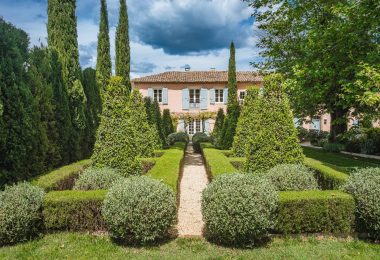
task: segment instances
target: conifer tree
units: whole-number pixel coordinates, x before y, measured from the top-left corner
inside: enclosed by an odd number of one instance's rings
[[[169,109],[165,109],[163,110],[162,123],[162,127],[165,138],[167,138],[168,135],[172,133],[174,133],[174,128],[172,118]]]
[[[129,91],[122,83],[123,81],[121,77],[113,77],[105,89],[103,99],[103,111],[101,117],[101,122],[97,132],[97,137],[92,158],[97,165],[102,166],[106,166],[119,169],[124,176],[137,175],[141,173],[140,163],[138,157],[150,157],[158,146],[156,129],[151,127],[147,121],[147,115],[145,111],[143,99],[141,95],[138,91],[133,91],[129,98]]]
[[[42,48],[34,47],[30,53],[28,77],[29,86],[36,102],[40,115],[42,136],[47,147],[46,156],[42,162],[47,168],[57,167],[61,162],[61,157],[58,143],[59,141],[59,136],[55,112],[55,105],[53,97],[53,86],[50,80],[52,72],[51,61],[49,53],[46,48]]]
[[[60,150],[61,164],[63,165],[69,163],[70,159],[70,144],[69,146],[70,135],[72,132],[72,122],[71,118],[67,91],[64,85],[62,74],[62,67],[58,55],[56,51],[50,51],[50,62],[51,70],[49,82],[52,84],[53,92],[53,101],[54,105],[55,121],[57,126],[58,136],[58,141],[57,141],[59,152]]]
[[[72,121],[73,130],[70,136],[70,142],[71,160],[77,160],[82,158],[83,156],[81,145],[83,143],[84,133],[86,126],[85,110],[86,108],[86,99],[81,81],[81,70],[79,64],[79,55],[77,37],[77,22],[75,13],[76,7],[76,0],[48,0],[48,42],[49,48],[57,51],[62,67],[62,72],[64,83],[68,93],[70,109],[70,113]]]
[[[103,90],[106,85],[111,77],[112,71],[112,67],[110,49],[109,25],[108,20],[107,5],[106,0],[101,0],[100,21],[99,31],[98,38],[97,55],[96,76],[97,82]]]
[[[144,102],[145,110],[147,114],[147,120],[150,125],[154,125],[152,110],[152,100],[151,98],[147,96],[148,97],[144,97]]]
[[[116,32],[116,42],[115,46],[116,50],[116,75],[123,78],[123,83],[129,91],[131,90],[130,73],[130,51],[129,38],[128,17],[126,0],[120,0],[119,19]]]
[[[234,136],[236,131],[237,122],[240,114],[240,108],[237,97],[237,83],[236,74],[235,51],[235,47],[233,41],[230,47],[230,54],[228,74],[228,95],[227,114],[225,119],[221,136],[220,141],[220,145],[224,149],[230,149],[232,145]]]
[[[283,78],[278,74],[271,74],[265,78],[264,83],[265,88],[263,93],[253,99],[252,107],[248,107],[250,103],[244,105],[245,112],[240,120],[240,124],[248,123],[243,127],[250,128],[248,133],[244,136],[240,135],[240,142],[245,142],[244,150],[244,154],[247,159],[244,169],[247,172],[254,172],[265,171],[279,164],[290,163],[302,163],[304,159],[302,149],[298,141],[297,132],[293,122],[293,118],[288,98],[283,89]],[[235,151],[239,152],[236,145],[235,146]],[[251,114],[248,110],[252,110]]]
[[[163,132],[162,117],[160,107],[158,102],[156,101],[155,100],[152,104],[152,105],[154,120],[157,130],[159,138],[160,142],[161,140],[162,145],[165,145],[166,143],[166,137],[164,131]]]
[[[218,144],[221,137],[221,135],[223,128],[224,121],[225,117],[223,108],[219,108],[215,122],[213,131],[212,135],[214,144]]]
[[[101,111],[101,100],[100,96],[99,85],[96,81],[96,71],[91,68],[87,68],[83,71],[82,82],[87,101],[86,114],[87,123],[86,126],[84,142],[82,146],[85,157],[87,157],[91,155],[95,141],[95,137],[97,128],[99,124]]]
[[[0,150],[0,172],[3,172],[0,181],[0,186],[6,182],[20,180],[33,176],[45,170],[45,166],[43,163],[46,153],[46,146],[45,137],[41,123],[39,109],[27,84],[28,80],[27,72],[29,67],[28,62],[28,49],[29,41],[26,33],[1,19],[0,20],[0,51],[1,55],[0,64],[0,88],[2,108],[2,119],[5,135],[3,132],[3,146]]]

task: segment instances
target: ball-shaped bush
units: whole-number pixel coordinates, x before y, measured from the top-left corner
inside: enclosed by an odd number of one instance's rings
[[[106,167],[102,168],[91,167],[86,169],[78,178],[75,183],[73,190],[95,190],[104,189],[106,190],[111,188],[115,183],[119,182],[124,178],[114,169]]]
[[[277,207],[278,199],[277,193],[273,185],[268,180],[249,175],[235,174],[225,174],[217,178],[203,191],[202,198],[202,212],[205,223],[205,234],[207,238],[214,242],[225,245],[236,246],[243,246],[252,245],[266,237],[268,231],[273,225],[274,213]]]
[[[373,239],[380,240],[380,168],[368,168],[358,170],[350,175],[347,182],[344,187],[344,190],[349,193],[352,194],[356,202],[356,207],[357,215],[359,222],[359,227],[360,231],[368,232]]]
[[[282,191],[293,191],[314,190],[318,189],[318,183],[313,173],[310,169],[305,166],[301,164],[281,164],[274,167],[267,172],[264,176],[273,183],[277,190]]]
[[[177,132],[175,133],[169,134],[167,138],[167,144],[170,146],[174,144],[176,142],[183,142],[188,143],[189,141],[189,137],[187,133],[183,132]]]
[[[112,237],[116,239],[129,243],[138,244],[146,244],[154,242],[161,238],[165,237],[176,219],[176,200],[174,192],[166,185],[156,180],[143,176],[139,177],[132,177],[116,184],[110,190],[105,198],[102,213]]]
[[[4,191],[0,192],[0,245],[13,244],[29,240],[38,234],[42,227],[42,215],[41,210],[44,193],[43,189],[32,185],[28,183],[21,183],[17,185],[6,187]]]

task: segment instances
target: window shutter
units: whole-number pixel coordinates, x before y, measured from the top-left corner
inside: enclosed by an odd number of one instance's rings
[[[210,123],[208,119],[206,121],[205,119],[204,125],[205,129],[204,130],[205,133],[209,134],[210,130]]]
[[[216,98],[215,93],[215,89],[213,88],[214,89],[210,89],[210,104],[213,104],[211,105],[215,104],[215,100]]]
[[[165,105],[169,104],[168,103],[168,88],[163,88],[162,91],[162,103]]]
[[[153,100],[154,99],[153,94],[153,89],[152,88],[148,88],[148,97],[152,98],[150,99]]]
[[[227,104],[228,102],[228,88],[224,88],[223,92],[223,96],[224,104]]]
[[[208,106],[207,107],[208,101],[207,103],[208,94],[208,90],[204,88],[203,87],[200,91],[200,107],[202,110],[206,110]]]
[[[189,90],[190,89],[186,88],[182,90],[182,109],[184,110],[188,110],[190,106],[189,102],[190,100],[189,94]]]

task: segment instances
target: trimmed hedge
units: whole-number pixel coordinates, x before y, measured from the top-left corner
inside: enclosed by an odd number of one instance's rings
[[[147,176],[161,181],[171,187],[176,192],[177,188],[178,179],[180,175],[181,167],[181,163],[183,159],[185,149],[187,144],[183,142],[176,142],[170,149],[164,150],[164,154],[158,158],[154,158],[155,163],[153,167],[147,172]]]
[[[197,153],[201,153],[201,149],[200,144],[203,142],[211,142],[211,137],[209,136],[205,133],[197,133],[193,135],[192,140],[193,147],[195,152]]]
[[[105,225],[101,213],[102,204],[108,191],[102,190],[96,190],[94,191],[54,191],[47,194],[44,199],[43,206],[43,211],[44,221],[46,229],[51,230],[88,231],[92,231],[105,230]]]
[[[326,190],[331,190],[338,189],[343,185],[345,184],[348,178],[348,175],[342,172],[336,170],[323,164],[323,163],[317,160],[309,158],[305,158],[304,163],[307,166],[315,170],[316,172],[316,177],[318,181],[319,186],[323,189]]]
[[[352,196],[346,193],[335,191],[293,191],[279,192],[279,203],[276,227],[276,232],[288,234],[299,233],[316,233],[320,232],[343,233],[347,233],[351,232],[355,222],[355,202]]]
[[[92,165],[92,160],[84,160],[68,165],[64,166],[49,173],[43,175],[32,181],[32,184],[38,186],[42,188],[46,191],[57,190],[69,190],[73,188],[75,180],[78,176],[81,173],[88,167]]]
[[[75,181],[75,186],[74,184],[73,190],[107,190],[111,188],[114,184],[124,179],[119,173],[116,169],[106,167],[102,168],[90,167],[85,170]]]
[[[236,168],[231,164],[229,159],[224,153],[225,151],[217,149],[211,144],[209,143],[201,143],[201,148],[205,161],[207,170],[210,177],[214,177],[227,173],[236,173],[238,172]]]

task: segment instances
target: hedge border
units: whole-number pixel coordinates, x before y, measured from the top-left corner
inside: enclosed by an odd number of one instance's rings
[[[238,171],[231,163],[232,158],[227,157],[225,154],[226,150],[220,150],[214,147],[212,144],[208,143],[202,143],[200,145],[201,147],[201,151],[206,168],[207,173],[210,181],[215,177],[216,177],[222,174],[226,174],[237,173]]]
[[[102,217],[101,210],[105,197],[108,191],[104,190],[80,191],[67,190],[65,191],[53,191],[46,194],[43,203],[43,215],[45,228],[48,230],[82,231],[101,231],[106,230],[106,226]]]
[[[38,186],[42,188],[46,191],[59,190],[69,190],[73,187],[75,180],[78,176],[81,173],[88,167],[92,165],[92,160],[89,159],[80,161],[61,167],[46,174],[42,175],[31,181],[32,184]]]
[[[154,179],[160,180],[164,183],[171,187],[175,192],[177,192],[179,180],[180,180],[182,166],[186,147],[186,143],[182,142],[177,142],[167,150],[161,150],[165,152],[161,157],[153,158],[156,164],[148,171],[146,175]]]
[[[348,177],[348,175],[342,172],[336,170],[323,164],[323,162],[310,158],[306,157],[304,161],[304,164],[309,167],[315,170],[316,172],[316,177],[318,181],[319,186],[323,189],[326,190],[331,190],[338,189],[347,181]]]
[[[319,190],[315,191],[293,191],[279,192],[279,204],[275,229],[276,232],[283,234],[316,233],[321,233],[348,234],[352,232],[355,224],[355,202],[352,196],[343,192],[335,190],[326,190],[324,191]]]

